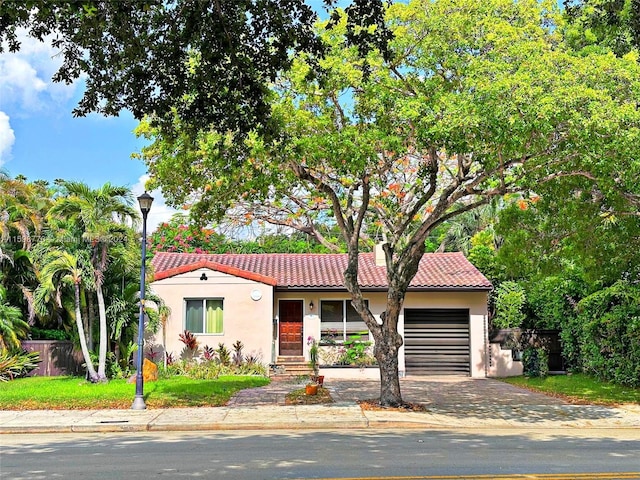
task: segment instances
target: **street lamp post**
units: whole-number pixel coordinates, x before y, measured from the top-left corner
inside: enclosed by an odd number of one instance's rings
[[[154,199],[146,191],[137,198],[143,218],[142,237],[141,247],[142,257],[140,284],[140,307],[138,333],[137,368],[136,379],[136,388],[135,397],[131,409],[136,410],[143,410],[147,408],[143,397],[143,353],[145,314],[144,310],[145,298],[145,287],[146,245],[146,227],[147,217]]]

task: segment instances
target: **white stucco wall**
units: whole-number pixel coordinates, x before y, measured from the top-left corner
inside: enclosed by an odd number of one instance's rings
[[[523,374],[523,365],[521,361],[514,361],[513,358],[511,349],[502,349],[499,343],[490,343],[491,359],[491,363],[488,367],[488,376],[493,377],[503,377],[518,376]]]
[[[350,296],[344,292],[274,292],[273,286],[204,268],[151,283],[152,290],[165,300],[171,311],[166,330],[166,349],[179,359],[184,346],[177,337],[185,330],[185,299],[198,298],[220,298],[224,300],[223,334],[197,334],[201,348],[206,345],[215,348],[222,342],[230,349],[234,341],[241,340],[245,346],[244,354],[259,354],[264,364],[271,363],[277,354],[277,341],[273,342],[273,319],[279,316],[279,299],[303,300],[303,352],[308,361],[308,350],[306,339],[310,336],[320,339],[320,301],[325,300],[349,300]],[[411,292],[406,295],[404,308],[465,308],[470,311],[470,351],[471,355],[470,370],[472,377],[483,377],[497,374],[494,370],[490,371],[486,361],[488,353],[487,330],[487,292]],[[376,318],[385,310],[386,292],[365,292],[364,296],[369,302],[370,308]],[[146,349],[152,346],[157,351],[162,349],[162,329],[146,341]],[[399,368],[402,375],[405,370],[404,347],[399,351]],[[404,335],[404,309],[400,316],[398,328],[400,334]],[[258,301],[252,300],[251,295],[252,290],[259,290],[263,296]],[[203,272],[207,275],[207,281],[199,280]],[[367,370],[367,375],[376,373]],[[310,308],[311,301],[315,306]]]
[[[200,298],[223,298],[223,334],[197,334],[200,347],[209,346],[217,349],[219,343],[223,343],[231,350],[232,344],[239,340],[244,344],[243,353],[260,355],[263,363],[271,363],[273,304],[273,287],[268,285],[204,268],[151,283],[152,290],[163,299],[171,309],[171,314],[167,322],[166,333],[166,345],[167,351],[174,354],[174,358],[178,359],[184,347],[178,336],[185,330],[185,299]],[[146,348],[156,344],[155,351],[162,345],[162,329],[146,341]],[[253,300],[250,293],[254,290],[259,290],[263,296],[258,300]],[[199,279],[204,272],[208,278],[205,282]]]
[[[470,313],[470,376],[479,378],[487,376],[487,370],[485,364],[488,353],[487,330],[487,292],[409,292],[406,296],[403,310],[400,316],[398,328],[400,334],[404,335],[404,308],[468,308]],[[276,292],[276,301],[274,307],[274,316],[277,316],[277,300],[282,299],[292,299],[303,300],[304,306],[304,314],[303,337],[305,341],[310,335],[319,340],[320,336],[320,327],[319,308],[321,300],[349,300],[350,296],[346,293],[318,292],[294,292],[288,293]],[[385,309],[386,303],[386,292],[364,292],[364,298],[369,301],[369,308],[377,319]],[[399,369],[402,375],[405,370],[404,347],[401,347],[399,354]],[[305,356],[308,360],[308,350],[305,343],[304,348]],[[315,305],[313,311],[309,307],[310,301]]]

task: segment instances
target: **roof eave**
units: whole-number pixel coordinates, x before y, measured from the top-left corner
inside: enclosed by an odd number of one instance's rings
[[[482,286],[476,286],[454,287],[449,286],[445,287],[409,287],[406,292],[490,292],[494,287]],[[303,291],[307,292],[311,291],[320,292],[349,292],[345,287],[337,286],[276,286],[275,288],[276,292],[288,292]],[[361,287],[361,291],[366,292],[388,292],[388,287]]]

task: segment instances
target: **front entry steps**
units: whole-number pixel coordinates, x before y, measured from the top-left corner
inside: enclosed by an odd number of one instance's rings
[[[278,356],[275,364],[269,364],[269,374],[270,378],[275,381],[282,380],[293,380],[299,377],[312,375],[313,371],[309,366],[307,361],[301,356]]]

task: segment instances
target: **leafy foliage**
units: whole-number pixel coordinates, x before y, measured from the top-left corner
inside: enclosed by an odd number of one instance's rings
[[[319,372],[319,343],[314,337],[310,336],[307,339],[308,352],[309,358],[309,367],[312,369],[314,376],[318,376]]]
[[[189,352],[179,361],[168,361],[166,368],[161,367],[161,374],[165,376],[182,375],[197,379],[214,379],[222,375],[267,375],[267,370],[260,357],[252,354],[243,355],[242,351],[245,346],[238,340],[232,344],[233,354],[233,359],[231,350],[222,342],[215,348],[205,345],[200,353],[197,336],[186,329],[179,337],[181,342],[185,344],[185,348]],[[168,353],[167,358],[173,359],[172,355]]]
[[[352,335],[342,344],[337,344],[331,341],[326,342],[324,338],[319,351],[319,356],[323,364],[328,365],[346,365],[362,367],[376,364],[376,359],[372,354],[372,342],[361,340],[361,335]]]
[[[0,283],[0,351],[8,350],[13,351],[19,349],[21,340],[27,337],[29,330],[29,326],[22,318],[22,314],[21,310],[6,303],[5,299],[6,291],[4,287]]]
[[[37,0],[29,2],[9,1],[0,3],[0,50],[17,51],[21,47],[15,30],[24,27],[29,35],[42,41],[51,41],[53,47],[60,50],[64,60],[53,81],[70,82],[82,76],[86,79],[86,91],[73,114],[85,115],[91,112],[116,115],[123,109],[129,109],[138,120],[149,114],[167,131],[172,131],[175,113],[194,130],[216,125],[225,130],[242,132],[257,126],[267,130],[269,115],[265,84],[290,63],[290,52],[298,50],[321,52],[321,47],[310,27],[317,16],[302,0],[257,0],[246,2],[223,0],[213,3],[196,0],[128,2],[105,2],[90,0],[79,2],[51,2],[47,0]]]
[[[203,348],[202,357],[207,361],[214,361],[217,357],[217,353],[214,348],[207,345],[206,344]]]
[[[149,251],[151,255],[159,251],[174,252],[205,253],[325,253],[329,251],[326,247],[297,232],[289,232],[285,234],[263,233],[258,235],[255,239],[232,240],[210,228],[201,227],[182,214],[175,214],[170,221],[159,225],[149,238]]]
[[[527,299],[527,328],[559,330],[571,323],[570,319],[575,318],[577,314],[576,308],[578,301],[590,293],[590,287],[581,275],[580,271],[567,264],[560,274],[553,276],[542,276],[534,278],[527,282],[523,282]]]
[[[40,361],[39,358],[39,352],[32,352],[20,351],[10,352],[6,350],[0,350],[0,382],[4,382],[27,375],[30,372],[35,369]]]
[[[610,49],[618,55],[624,55],[632,49],[640,47],[640,3],[636,0],[564,0],[565,10],[568,21],[566,32],[567,41],[575,48],[581,50]]]
[[[369,347],[371,346],[371,342],[367,341],[362,341],[359,335],[352,335],[344,343],[344,353],[342,357],[338,362],[342,364],[362,366],[371,365],[375,363],[375,359],[371,356]]]
[[[244,362],[244,358],[243,354],[244,344],[239,340],[238,340],[232,344],[233,352],[233,363],[238,366],[243,364],[242,363]]]
[[[250,357],[245,359],[241,364],[230,363],[225,365],[214,358],[210,360],[196,361],[185,359],[175,362],[170,363],[166,368],[160,367],[160,372],[164,379],[173,376],[185,376],[194,379],[216,379],[221,376],[230,375],[252,375],[267,376],[267,367],[256,358]]]
[[[201,228],[194,225],[186,225],[186,219],[182,216],[174,216],[171,220],[160,225],[151,235],[148,240],[149,244],[149,252],[154,255],[156,251],[177,252],[204,253],[212,253],[217,251],[219,245],[224,242],[224,237],[217,235],[212,229]]]
[[[468,260],[490,280],[495,284],[504,279],[503,267],[498,260],[496,244],[496,236],[492,229],[483,229],[474,234],[470,239],[471,247],[468,253]],[[494,214],[494,220],[498,219],[498,210]]]
[[[30,338],[34,340],[45,340],[43,339],[52,340],[70,340],[70,334],[64,330],[54,329],[43,329],[35,327],[30,328]]]
[[[179,339],[185,346],[181,356],[183,360],[188,361],[193,360],[197,356],[199,347],[199,343],[197,337],[193,333],[188,330],[184,330],[183,332],[179,334]]]
[[[522,359],[524,375],[531,377],[546,377],[548,373],[548,354],[545,348],[541,347],[528,346],[524,349]]]
[[[525,319],[524,307],[526,300],[526,296],[522,287],[515,282],[507,281],[500,284],[496,290],[495,295],[495,315],[492,321],[494,328],[515,328],[520,327]]]
[[[229,349],[223,344],[225,343],[219,343],[218,346],[217,351],[217,355],[219,363],[224,366],[228,366],[231,365],[231,353]]]
[[[600,189],[609,193],[620,189],[614,178],[630,179],[634,166],[628,156],[640,142],[640,117],[635,100],[640,68],[633,57],[618,58],[597,52],[576,55],[562,42],[560,14],[554,2],[416,0],[394,3],[386,9],[385,23],[393,35],[386,51],[369,50],[364,60],[357,48],[345,48],[350,32],[347,20],[338,10],[329,28],[319,25],[318,33],[326,44],[326,54],[319,62],[324,74],[314,79],[315,59],[300,54],[293,59],[291,71],[277,77],[272,90],[272,114],[285,132],[275,140],[253,132],[244,145],[248,152],[239,156],[233,136],[223,129],[201,130],[195,139],[185,128],[170,138],[157,129],[142,127],[155,140],[143,153],[154,183],[161,186],[168,200],[178,206],[192,201],[192,215],[207,221],[228,217],[240,222],[266,222],[299,230],[331,249],[336,245],[319,231],[318,224],[336,226],[345,242],[350,260],[344,280],[354,307],[366,323],[375,340],[375,352],[382,374],[381,402],[389,406],[401,404],[396,357],[403,340],[396,329],[403,298],[432,232],[440,225],[508,194],[517,195],[517,209],[524,210],[536,204],[540,184],[558,188],[557,203],[571,197],[574,177],[580,177],[584,191],[589,193],[595,179],[603,183]],[[357,255],[364,241],[377,234],[384,237],[390,293],[381,325],[371,314],[359,288]],[[626,135],[609,135],[622,130]]]
[[[629,386],[640,386],[640,290],[637,285],[631,285],[626,282],[620,281],[581,300],[578,305],[577,332],[583,371],[592,374],[601,379]]]

